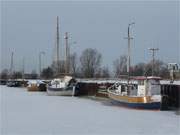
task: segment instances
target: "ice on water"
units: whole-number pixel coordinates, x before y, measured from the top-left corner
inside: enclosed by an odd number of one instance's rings
[[[75,97],[52,96],[48,96],[43,92],[29,92],[24,88],[12,88],[4,86],[0,86],[0,94],[1,102],[0,106],[1,120],[0,127],[2,135],[87,135],[85,134],[92,135],[126,135],[124,134],[133,135],[141,135],[139,134],[148,135],[176,135],[180,134],[180,116],[175,114],[173,111],[150,111],[136,110],[124,108],[121,107],[108,105],[108,101],[102,102],[83,98]]]

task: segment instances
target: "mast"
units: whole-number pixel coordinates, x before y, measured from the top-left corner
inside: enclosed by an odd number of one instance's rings
[[[39,53],[39,77],[41,80],[41,53]]]
[[[149,48],[150,51],[152,51],[152,63],[153,61],[152,66],[152,76],[154,76],[154,71],[155,59],[155,51],[158,51],[160,49],[158,48]]]
[[[45,55],[45,53],[46,52],[42,51],[40,52],[39,53],[39,78],[41,78],[41,73],[42,71],[41,70],[42,66],[40,65],[42,65],[41,56],[41,55]]]
[[[69,52],[70,54],[69,50],[69,46],[68,41],[69,37],[68,36],[68,32],[66,32],[65,35],[64,39],[65,37],[65,43],[66,49],[65,50],[66,54],[65,58],[66,56],[65,65],[65,73],[68,74],[69,72],[69,56],[70,58],[69,54],[70,56]]]
[[[25,71],[25,58],[23,56],[22,67],[22,79],[25,79],[25,75],[24,77]]]
[[[13,60],[14,52],[11,53],[11,58],[10,71],[10,78],[12,78],[13,72],[14,64]]]
[[[130,72],[131,63],[130,54],[131,52],[130,48],[131,50],[130,46],[131,48],[130,44],[130,40],[133,39],[130,35],[130,26],[136,23],[133,23],[135,22],[131,23],[128,25],[128,37],[124,38],[127,39],[128,39],[128,49],[127,62],[127,67],[128,79],[128,83],[129,85],[130,76]]]
[[[56,59],[57,69],[56,73],[57,71],[57,76],[59,74],[60,70],[60,64],[59,51],[59,18],[57,15],[57,20],[56,33]]]

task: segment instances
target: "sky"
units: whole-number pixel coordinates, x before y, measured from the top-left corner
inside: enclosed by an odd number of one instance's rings
[[[0,46],[1,44],[1,60],[0,65],[1,69],[10,68],[10,60],[11,52],[14,52],[14,66],[17,71],[22,69],[23,57],[25,60],[25,72],[30,72],[35,69],[37,72],[39,59],[38,58],[39,52],[44,51],[46,55],[42,56],[43,66],[44,68],[52,63],[56,38],[56,17],[59,16],[60,22],[60,45],[61,59],[63,58],[64,50],[63,46],[64,44],[64,32],[71,32],[71,37],[70,41],[71,45],[71,53],[76,52],[80,56],[83,50],[87,48],[92,48],[96,49],[101,53],[103,58],[102,65],[107,66],[112,69],[113,67],[113,61],[122,55],[127,55],[127,40],[123,38],[127,36],[127,28],[129,23],[135,22],[135,25],[132,25],[130,30],[131,34],[134,39],[131,42],[131,60],[133,65],[142,62],[147,62],[151,60],[151,52],[147,49],[152,47],[159,48],[159,50],[156,54],[156,58],[168,63],[173,62],[180,63],[180,44],[179,23],[180,19],[179,10],[179,1],[99,1],[60,1],[41,1],[5,1],[1,2],[1,39]],[[75,40],[76,44],[72,44]]]

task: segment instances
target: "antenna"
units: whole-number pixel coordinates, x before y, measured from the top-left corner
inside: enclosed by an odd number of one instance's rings
[[[153,62],[152,65],[152,76],[154,76],[154,69],[155,57],[155,52],[159,50],[159,48],[148,48],[151,52],[152,50],[152,58]]]

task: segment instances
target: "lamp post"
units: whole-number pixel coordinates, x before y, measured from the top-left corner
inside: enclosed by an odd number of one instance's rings
[[[45,53],[46,52],[43,51],[39,52],[39,76],[41,79],[41,55],[45,55]]]

